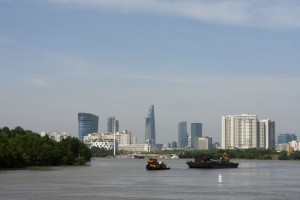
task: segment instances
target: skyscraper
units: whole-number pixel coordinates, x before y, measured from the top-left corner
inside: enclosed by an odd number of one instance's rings
[[[240,115],[226,116],[222,116],[222,149],[229,148],[256,148],[271,149],[275,149],[275,122],[270,120],[264,120],[258,121],[257,116],[253,115],[242,114]]]
[[[99,117],[95,115],[88,113],[78,113],[78,121],[79,133],[79,137],[80,141],[83,141],[84,136],[86,136],[90,133],[93,133],[98,132],[98,127]]]
[[[240,114],[242,115],[226,116],[222,116],[222,148],[257,148],[258,144],[257,132],[258,124],[257,117],[258,116],[254,115]]]
[[[118,132],[119,130],[119,121],[114,118],[116,117],[109,117],[107,123],[107,132]]]
[[[146,144],[150,144],[151,146],[155,147],[156,141],[155,123],[154,106],[154,105],[149,106],[148,115],[145,119],[145,142]]]
[[[183,148],[187,147],[188,143],[188,139],[187,126],[187,122],[185,121],[183,121],[178,123],[178,148]]]
[[[194,148],[194,150],[197,146],[198,142],[198,138],[202,137],[202,123],[191,123],[191,148]]]
[[[259,129],[258,134],[259,138],[259,148],[268,149],[276,150],[275,149],[275,122],[270,120],[271,119],[266,119],[268,120],[263,120],[259,121]]]

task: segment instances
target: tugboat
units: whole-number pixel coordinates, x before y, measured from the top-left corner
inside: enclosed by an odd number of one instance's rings
[[[156,160],[158,159],[151,158],[149,159],[148,160],[148,164],[146,165],[146,169],[149,170],[169,170],[170,168],[171,167],[167,167],[165,163],[161,161]]]
[[[239,164],[240,163],[236,163],[230,162],[230,160],[226,152],[222,155],[224,156],[219,159],[221,160],[214,160],[212,159],[208,156],[201,156],[195,157],[195,161],[187,161],[186,163],[189,167],[190,168],[237,168]]]

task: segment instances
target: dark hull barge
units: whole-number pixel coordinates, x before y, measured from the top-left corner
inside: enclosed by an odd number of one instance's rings
[[[214,160],[207,156],[201,156],[195,157],[195,161],[187,161],[186,163],[189,167],[190,168],[208,168],[212,169],[223,168],[237,168],[239,164],[239,163],[230,162],[228,157],[226,153],[224,153],[223,157],[220,158],[220,160]]]

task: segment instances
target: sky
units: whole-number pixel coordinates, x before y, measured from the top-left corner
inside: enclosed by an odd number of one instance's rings
[[[187,121],[190,134],[190,123],[199,122],[203,124],[203,136],[213,136],[213,142],[221,142],[221,119],[222,115],[251,114],[256,115],[260,119],[270,119],[276,122],[276,135],[283,133],[299,133],[300,105],[300,1],[294,0],[160,0],[0,0],[0,127],[14,128],[18,125],[27,130],[67,132],[73,136],[78,136],[77,112],[93,113],[99,116],[99,132],[106,131],[107,117],[115,116],[119,121],[121,130],[129,130],[138,138],[138,142],[143,143],[145,130],[145,119],[150,105],[154,105],[157,143],[167,144],[178,139],[178,122]]]

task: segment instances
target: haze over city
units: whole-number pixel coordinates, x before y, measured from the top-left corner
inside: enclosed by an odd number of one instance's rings
[[[150,105],[155,105],[155,119],[157,143],[166,143],[177,140],[177,123],[182,121],[203,123],[203,135],[213,136],[213,142],[221,142],[221,116],[244,113],[257,115],[259,119],[269,118],[276,122],[276,135],[283,133],[299,133],[300,66],[300,2],[295,0],[251,1],[238,0],[234,1],[188,0],[175,1],[167,0],[109,0],[47,0],[43,1],[31,0],[0,0],[0,127],[7,126],[11,128],[18,126],[38,132],[52,130],[67,132],[73,136],[78,136],[77,112],[92,113],[99,116],[99,131],[106,131],[107,118],[114,115],[119,121],[121,130],[127,129],[137,136],[140,143],[144,140],[145,120]]]

